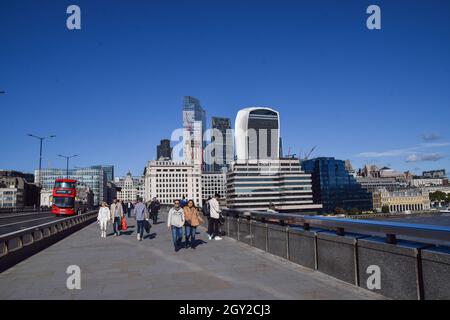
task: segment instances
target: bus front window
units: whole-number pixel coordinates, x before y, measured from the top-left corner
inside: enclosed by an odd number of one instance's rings
[[[59,208],[73,208],[74,206],[74,198],[72,197],[54,197],[53,202],[54,205]]]

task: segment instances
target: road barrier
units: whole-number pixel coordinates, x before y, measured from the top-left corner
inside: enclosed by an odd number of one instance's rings
[[[95,221],[97,216],[98,211],[91,211],[84,214],[70,217],[46,223],[36,226],[2,235],[0,235],[0,273],[7,269],[28,257],[46,248],[74,232]]]
[[[322,272],[344,281],[378,293],[392,299],[450,299],[450,227],[382,221],[361,220],[290,214],[255,212],[232,210],[227,209],[222,211],[226,220],[223,226],[228,236],[237,240],[308,268]],[[380,282],[379,288],[373,288],[372,283],[375,275],[374,269],[379,270]]]

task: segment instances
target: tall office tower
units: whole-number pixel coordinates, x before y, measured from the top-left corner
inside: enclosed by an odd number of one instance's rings
[[[314,159],[304,160],[301,164],[304,171],[312,175],[312,187],[314,198],[314,203],[323,203],[323,213],[334,213],[338,207],[345,210],[350,210],[355,208],[361,211],[368,211],[372,210],[372,194],[364,188],[361,185],[350,173],[346,167],[344,161],[329,157],[320,157]]]
[[[212,128],[213,130],[211,138],[212,147],[211,156],[212,156],[211,163],[208,163],[210,170],[209,171],[219,172],[228,167],[228,166],[234,158],[233,139],[231,128],[231,120],[228,118],[216,117],[212,117]]]
[[[171,160],[172,158],[172,148],[170,145],[170,140],[166,139],[164,139],[160,141],[160,145],[157,146],[157,160],[161,160],[159,159],[166,160]]]
[[[92,169],[101,169],[106,173],[107,181],[111,181],[110,182],[114,181],[114,166],[112,165],[97,165],[89,167]]]
[[[203,136],[206,129],[206,111],[201,107],[199,99],[189,96],[184,96],[183,111],[184,147],[183,151],[184,159],[188,163],[201,165],[203,168],[203,151],[205,144],[203,140]]]
[[[265,159],[270,160],[279,159],[279,146],[280,128],[279,119],[279,113],[273,109],[262,107],[252,107],[243,109],[239,111],[236,118],[235,128],[236,160],[250,160],[254,159],[263,160]]]

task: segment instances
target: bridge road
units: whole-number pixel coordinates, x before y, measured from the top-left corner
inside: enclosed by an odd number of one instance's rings
[[[183,249],[175,254],[171,241],[171,236],[166,227],[166,213],[161,213],[162,222],[152,227],[150,236],[139,243],[136,238],[134,219],[128,219],[129,230],[120,237],[113,237],[110,225],[107,239],[99,238],[100,231],[96,222],[92,224],[20,263],[0,274],[0,299],[259,299],[383,299],[381,296],[351,285],[318,272],[310,270],[226,237],[222,241],[208,240],[203,228],[197,238],[203,242],[195,249]],[[67,275],[66,268],[70,265],[78,265],[81,269],[81,290],[67,290],[66,285]]]

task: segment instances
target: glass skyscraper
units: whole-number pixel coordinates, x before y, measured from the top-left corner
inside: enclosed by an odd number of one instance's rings
[[[213,145],[213,150],[212,152],[213,160],[209,167],[210,167],[212,171],[218,172],[222,170],[222,168],[227,168],[230,163],[234,157],[233,141],[233,137],[231,129],[231,118],[212,117],[212,123],[213,135],[211,138],[211,142]],[[219,134],[220,131],[220,137],[216,137],[215,133]]]
[[[203,151],[205,147],[205,143],[203,139],[203,136],[206,130],[206,111],[201,107],[199,99],[189,96],[185,96],[183,103],[183,116],[184,144],[183,153],[185,161],[192,164],[194,163],[203,165]]]
[[[303,161],[301,164],[304,171],[312,175],[312,188],[314,199],[314,203],[321,203],[323,206],[322,213],[334,213],[336,208],[341,208],[348,211],[356,208],[360,211],[369,211],[373,209],[373,205],[372,194],[362,187],[348,171],[344,161],[336,159],[332,157],[322,157]]]

